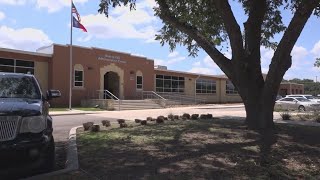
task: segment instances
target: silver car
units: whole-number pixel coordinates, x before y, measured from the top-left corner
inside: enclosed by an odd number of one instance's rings
[[[320,104],[316,102],[311,101],[305,98],[299,97],[286,97],[276,101],[275,108],[275,109],[290,110],[308,111],[313,110],[320,110]]]

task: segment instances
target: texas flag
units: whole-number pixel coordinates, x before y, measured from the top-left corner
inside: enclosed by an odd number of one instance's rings
[[[86,28],[80,23],[81,21],[80,15],[77,10],[74,4],[73,3],[72,1],[72,9],[71,7],[72,14],[76,14],[77,18],[77,19],[73,16],[72,15],[73,19],[73,23],[72,21],[73,27],[82,29],[84,32],[87,32]]]
[[[81,29],[85,32],[87,32],[86,28],[74,17],[73,18],[73,27]]]

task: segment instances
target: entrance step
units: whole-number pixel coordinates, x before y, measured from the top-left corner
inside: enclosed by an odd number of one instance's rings
[[[120,106],[120,110],[135,110],[152,109],[162,109],[163,107],[155,102],[156,101],[148,100],[121,100]],[[119,107],[116,103],[118,102],[115,102],[114,106],[117,111]]]

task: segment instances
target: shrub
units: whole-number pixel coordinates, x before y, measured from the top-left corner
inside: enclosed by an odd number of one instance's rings
[[[129,126],[124,122],[125,123],[120,123],[120,128],[125,128]]]
[[[90,131],[93,132],[99,132],[100,130],[100,126],[95,124],[96,125],[92,125],[90,128]]]
[[[182,116],[183,118],[190,119],[191,118],[190,114],[186,113],[185,112]]]
[[[141,125],[147,125],[147,121],[146,120],[142,120],[141,123]]]
[[[282,120],[291,120],[291,115],[289,111],[284,111],[280,113],[280,115],[282,118]]]
[[[83,123],[84,131],[86,131],[90,129],[90,127],[94,125],[94,123],[92,122],[85,122],[87,123]]]
[[[199,115],[200,114],[192,114],[191,117],[191,119],[196,120],[198,119]]]
[[[123,119],[118,119],[117,121],[119,124],[124,123],[125,123],[125,120]]]
[[[140,123],[142,121],[139,119],[135,119],[135,123]]]
[[[147,117],[146,121],[147,120],[148,121],[152,121],[152,117]]]

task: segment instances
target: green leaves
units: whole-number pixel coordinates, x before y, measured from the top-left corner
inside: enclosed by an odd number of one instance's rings
[[[315,67],[320,67],[320,58],[316,58],[316,60],[314,64]]]

